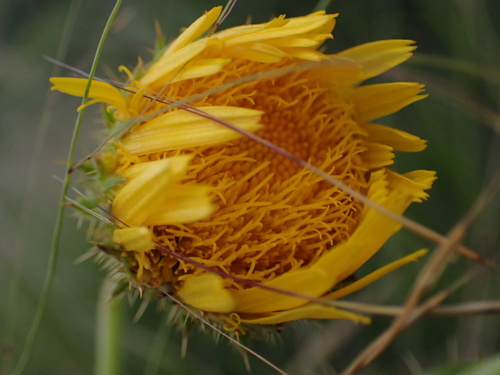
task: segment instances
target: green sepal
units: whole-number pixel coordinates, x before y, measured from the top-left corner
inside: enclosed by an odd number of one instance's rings
[[[114,116],[114,112],[110,111],[106,106],[103,106],[103,117],[105,121],[107,128],[109,129],[114,127],[116,123],[116,120]]]
[[[99,185],[101,190],[105,195],[110,192],[111,192],[114,187],[120,184],[125,180],[123,177],[114,176],[108,175],[110,176],[100,176],[98,179]]]
[[[82,163],[78,166],[78,170],[82,171],[85,175],[95,175],[97,172],[97,166],[94,160],[92,159],[90,159]]]
[[[114,288],[112,294],[112,298],[117,297],[128,292],[129,287],[129,283],[124,280],[119,280],[116,284]]]

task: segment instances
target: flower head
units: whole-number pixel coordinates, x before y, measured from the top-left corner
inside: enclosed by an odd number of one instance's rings
[[[317,298],[336,299],[361,288],[389,271],[421,256],[422,252],[414,253],[344,288],[334,289],[376,253],[401,225],[289,159],[227,127],[227,123],[246,132],[251,132],[319,168],[376,203],[400,215],[413,202],[421,202],[434,179],[434,172],[418,170],[402,175],[387,169],[393,163],[394,151],[415,152],[425,148],[425,142],[414,135],[371,122],[423,98],[421,84],[405,82],[359,86],[362,81],[382,73],[408,59],[414,48],[410,40],[390,40],[368,43],[330,56],[317,50],[331,35],[336,16],[319,12],[295,18],[278,17],[265,24],[240,26],[202,37],[220,15],[221,7],[216,7],[199,18],[162,52],[149,67],[137,66],[122,91],[105,82],[93,81],[90,92],[91,103],[104,102],[111,133],[125,129],[117,140],[109,143],[94,160],[98,186],[93,193],[109,204],[117,225],[111,236],[112,248],[109,253],[120,259],[136,286],[154,288],[168,284],[172,292],[185,303],[234,324],[271,324],[304,318],[367,320],[361,316],[317,303]],[[74,95],[83,95],[86,79],[52,78],[54,89]],[[102,188],[105,176],[119,182],[110,189]]]

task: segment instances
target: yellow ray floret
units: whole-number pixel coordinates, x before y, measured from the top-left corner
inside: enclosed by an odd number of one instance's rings
[[[184,110],[177,110],[158,116],[142,125],[126,136],[123,141],[124,148],[131,154],[140,154],[183,149],[195,146],[210,146],[241,137],[241,134],[217,122],[218,119],[228,122],[237,127],[250,132],[254,132],[262,127],[260,120],[263,111],[234,107],[215,107],[199,107],[195,113]]]
[[[410,40],[383,40],[364,44],[345,50],[337,54],[339,56],[352,59],[362,65],[363,76],[362,77],[363,80],[379,75],[405,61],[412,56],[412,52],[417,48],[414,45],[415,42]]]
[[[419,94],[423,91],[424,86],[417,83],[397,82],[399,83],[393,83],[366,85],[356,88],[351,95],[351,99],[357,109],[358,121],[363,122],[367,122],[393,113],[413,103],[428,96]]]
[[[270,313],[262,316],[256,315],[244,315],[240,317],[240,322],[246,324],[260,324],[264,325],[285,323],[286,322],[303,319],[347,319],[355,322],[367,324],[371,322],[368,317],[331,307],[313,303],[299,307],[279,312]]]
[[[215,22],[219,16],[222,10],[222,6],[218,6],[213,8],[207,12],[190,25],[189,27],[185,29],[177,39],[171,43],[166,51],[163,55],[163,57],[167,56],[185,46],[200,36],[208,30]]]
[[[363,129],[367,131],[367,139],[373,142],[383,144],[389,146],[395,151],[414,152],[421,151],[426,148],[426,141],[416,136],[409,133],[382,125],[374,124],[362,124]]]
[[[413,262],[417,260],[421,257],[427,254],[428,251],[426,249],[422,249],[395,261],[377,270],[357,281],[349,285],[334,292],[328,294],[323,297],[326,299],[339,299],[350,294],[355,292],[363,288],[396,269],[408,263]]]
[[[152,226],[159,225],[164,225],[181,224],[193,222],[204,219],[214,212],[216,208],[211,199],[209,193],[213,189],[207,186],[191,185],[185,185],[177,184],[167,193],[165,203],[156,207],[154,211],[144,220],[143,224]]]
[[[122,113],[127,113],[127,104],[125,98],[120,93],[118,89],[107,83],[95,80],[92,80],[88,97],[92,99],[87,105],[99,102],[105,103],[110,105],[114,108]],[[54,85],[50,90],[56,90],[74,96],[83,96],[88,80],[83,78],[71,78],[51,77],[50,82]]]

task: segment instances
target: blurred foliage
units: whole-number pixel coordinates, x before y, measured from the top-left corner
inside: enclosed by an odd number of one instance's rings
[[[417,41],[419,48],[413,60],[383,76],[385,80],[399,79],[424,82],[431,97],[379,122],[396,126],[428,140],[429,149],[417,155],[399,155],[395,168],[400,171],[422,168],[436,170],[439,176],[428,202],[411,208],[409,216],[442,233],[446,233],[466,212],[499,167],[500,153],[498,112],[500,72],[499,26],[494,15],[500,14],[500,1],[489,0],[334,0],[327,11],[340,13],[334,40],[327,43],[328,51],[333,52],[364,42],[389,38],[409,38]],[[5,374],[19,355],[38,300],[46,265],[60,184],[53,176],[61,177],[78,100],[50,93],[48,79],[56,71],[66,74],[43,59],[42,54],[55,57],[62,37],[71,38],[64,62],[87,71],[101,32],[113,3],[91,0],[76,2],[78,12],[69,33],[62,33],[71,2],[60,0],[4,0],[0,5],[0,158],[3,162],[0,183],[0,226],[2,242],[0,256],[0,371]],[[77,230],[77,222],[67,214],[61,256],[51,299],[34,355],[26,374],[90,374],[93,368],[94,333],[98,288],[105,274],[91,261],[74,264],[89,246],[85,241],[85,228]],[[480,360],[498,353],[500,345],[499,315],[449,318],[425,318],[398,337],[383,355],[361,374],[413,373],[444,374],[500,374],[499,357],[483,364]],[[277,344],[249,341],[249,346],[277,365],[293,374],[334,374],[342,369],[391,322],[388,317],[374,317],[372,325],[363,327],[347,322],[301,322],[285,325]],[[135,66],[138,56],[148,59],[155,38],[154,21],[159,20],[166,36],[172,38],[207,9],[220,3],[214,0],[148,1],[125,1],[105,48],[98,74],[105,77],[116,74],[118,65]],[[244,374],[246,369],[240,353],[223,339],[216,344],[211,336],[194,332],[190,337],[185,360],[181,356],[182,336],[173,330],[166,345],[162,374]],[[151,306],[136,324],[132,319],[140,305],[136,302],[127,307],[123,339],[124,374],[142,374],[163,316]],[[240,24],[250,17],[255,23],[283,13],[294,17],[314,9],[315,2],[293,0],[239,0],[225,26]],[[353,296],[354,300],[383,304],[401,304],[424,261],[406,267]],[[499,201],[497,197],[470,230],[465,244],[485,256],[498,259]],[[448,302],[499,299],[498,274],[484,270],[480,274],[451,297]],[[366,272],[421,247],[435,246],[407,231],[401,231],[361,272]],[[95,147],[100,125],[89,111],[77,156],[83,156]],[[455,258],[435,287],[443,287],[476,266],[469,261]],[[274,374],[273,370],[251,357],[251,373]],[[471,368],[460,365],[472,361],[480,363]],[[39,146],[42,154],[34,154]]]

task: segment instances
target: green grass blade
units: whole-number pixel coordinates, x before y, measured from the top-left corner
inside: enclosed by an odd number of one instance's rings
[[[20,266],[24,261],[24,249],[27,247],[26,240],[30,224],[30,218],[33,212],[34,203],[38,177],[40,176],[42,156],[46,144],[49,125],[52,119],[53,107],[54,102],[51,97],[47,97],[36,134],[32,160],[27,174],[28,178],[26,191],[20,212],[19,229],[15,244],[15,257],[14,266],[11,273],[7,301],[7,315],[4,324],[5,329],[4,334],[3,341],[7,343],[14,342],[14,334],[17,328],[18,312],[18,296],[20,295],[21,271]],[[70,5],[67,17],[63,28],[62,35],[56,55],[56,59],[62,61],[66,59],[67,52],[73,30],[82,0],[73,0]],[[2,374],[8,374],[12,369],[12,361],[8,358],[4,357],[2,365]],[[51,75],[58,75],[62,68],[54,64]]]
[[[96,358],[94,372],[95,375],[121,375],[120,359],[121,353],[121,334],[123,305],[124,295],[114,296],[114,292],[116,287],[116,282],[110,279],[106,279],[103,283],[100,294],[97,309],[96,344],[95,353]]]
[[[57,213],[56,222],[54,228],[48,266],[44,282],[40,299],[21,355],[12,375],[21,375],[23,372],[31,356],[44,315],[52,286],[56,269],[61,237],[63,220],[65,211],[65,198],[68,192],[71,181],[71,175],[66,173],[64,178],[59,207]],[[92,65],[85,93],[82,99],[82,105],[86,103],[88,99],[88,94],[90,89],[91,81],[94,77],[104,44],[114,19],[121,5],[122,0],[117,0],[113,9],[108,19],[100,39]],[[70,143],[66,165],[68,169],[72,166],[76,144],[83,120],[84,110],[82,109],[78,114]]]

